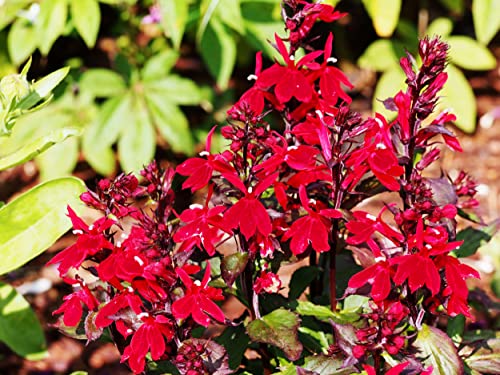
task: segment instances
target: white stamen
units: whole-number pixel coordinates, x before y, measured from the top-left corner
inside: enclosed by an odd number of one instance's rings
[[[316,199],[310,198],[309,201],[309,203],[315,205],[317,203]]]
[[[72,231],[73,234],[78,235],[84,234],[83,233],[83,231],[79,229],[76,229]]]
[[[133,333],[133,330],[129,328],[129,329],[126,330],[126,333],[129,334]]]
[[[295,57],[296,56],[293,55],[289,56],[289,59],[292,61],[296,60],[295,59]]]
[[[121,241],[117,241],[116,246],[119,248],[121,248],[122,244]]]
[[[144,262],[140,257],[136,256],[134,256],[134,260],[140,265],[138,266],[142,266],[144,263]]]
[[[383,143],[379,143],[376,145],[376,149],[387,149],[387,146]]]
[[[202,205],[197,203],[194,203],[190,205],[189,208],[190,209],[202,209],[203,207]]]
[[[204,156],[209,156],[210,154],[209,152],[205,150],[206,151],[201,151],[199,154],[199,156],[203,157]]]
[[[149,317],[149,314],[147,312],[143,312],[139,314],[136,316],[140,319],[142,319],[144,317]]]
[[[380,256],[375,258],[375,262],[379,262],[384,261],[387,259],[383,256]]]
[[[249,81],[253,80],[257,80],[259,78],[254,74],[250,74],[249,76],[248,74],[247,80]]]
[[[328,63],[335,63],[339,60],[337,58],[333,57],[329,57],[327,60]]]
[[[385,127],[384,126],[383,122],[378,118],[375,118],[375,120],[378,124],[380,127],[381,128]]]
[[[322,119],[324,117],[322,111],[318,110],[315,111],[315,112],[320,119]]]
[[[430,244],[426,244],[425,247],[425,248],[430,250],[431,248],[432,250],[432,246]]]
[[[251,186],[249,187],[248,188],[248,193],[250,193],[250,195],[253,191],[253,187]]]
[[[92,223],[88,228],[89,231],[92,231],[94,229],[94,225]]]
[[[367,218],[372,220],[376,220],[376,217],[374,215],[368,214],[366,216]]]
[[[130,285],[129,287],[128,285],[127,290],[129,293],[133,293],[134,291],[134,290]]]
[[[199,280],[195,280],[194,283],[195,285],[200,286],[201,286],[201,282]]]
[[[298,146],[294,145],[289,146],[287,147],[287,151],[293,150],[297,150],[298,148]]]

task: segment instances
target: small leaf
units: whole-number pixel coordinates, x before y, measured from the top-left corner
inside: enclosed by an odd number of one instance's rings
[[[36,158],[36,162],[40,170],[40,180],[45,181],[57,178],[71,175],[78,161],[79,154],[78,139],[73,137],[55,145],[51,148]]]
[[[141,75],[144,81],[154,81],[158,79],[164,78],[170,71],[173,68],[179,57],[179,53],[174,50],[170,49],[166,49],[148,59],[144,67],[141,72]]]
[[[454,343],[459,343],[461,342],[465,327],[465,316],[461,314],[454,317],[450,317],[448,320],[447,329],[447,335],[452,339]]]
[[[235,40],[224,25],[214,17],[208,25],[201,39],[200,44],[201,55],[213,77],[216,78],[217,84],[222,91],[226,89],[236,61],[236,44]]]
[[[444,38],[448,37],[450,35],[453,28],[453,23],[451,19],[443,17],[441,17],[436,19],[431,23],[427,29],[426,34],[432,37],[433,36],[440,36]]]
[[[197,85],[190,79],[180,77],[176,75],[171,75],[162,79],[145,83],[145,87],[149,95],[149,91],[154,92],[155,95],[160,95],[165,102],[183,105],[197,105],[203,100],[201,91]]]
[[[362,68],[378,71],[385,71],[391,69],[399,69],[399,58],[404,55],[405,51],[404,46],[399,42],[386,39],[378,39],[367,47],[367,48],[358,60],[358,65]]]
[[[176,106],[169,103],[169,101],[165,101],[162,96],[152,92],[146,93],[147,104],[155,125],[158,129],[165,140],[169,142],[170,147],[177,152],[182,152],[188,155],[192,154],[194,147],[188,121],[183,112]]]
[[[457,233],[456,240],[458,241],[462,240],[465,242],[453,253],[458,257],[467,257],[472,255],[476,253],[479,248],[490,240],[496,231],[496,225],[494,224],[480,230],[470,227],[464,229]]]
[[[101,15],[98,3],[96,0],[70,0],[71,19],[76,29],[83,39],[88,48],[93,48],[96,42],[100,24]]]
[[[81,180],[68,177],[47,182],[37,186],[17,198],[0,209],[0,257],[2,261],[0,265],[0,275],[11,271],[21,266],[38,255],[50,246],[71,227],[71,223],[66,214],[67,205],[77,206],[79,201],[79,195],[85,191],[85,186]]]
[[[298,305],[296,311],[299,315],[316,317],[315,318],[324,322],[328,322],[331,320],[337,320],[338,316],[328,307],[320,305],[316,305],[309,301],[298,301]]]
[[[47,55],[55,41],[63,33],[66,24],[68,9],[67,0],[44,0],[40,5],[40,12],[37,18],[36,29],[37,27],[38,42],[39,48],[43,55]]]
[[[374,94],[372,104],[374,112],[378,112],[390,119],[395,117],[395,114],[384,107],[383,101],[390,97],[392,97],[399,91],[405,88],[405,83],[406,77],[400,68],[390,69],[383,73],[378,82]]]
[[[472,0],[472,11],[474,27],[477,40],[484,45],[487,45],[500,29],[500,0]]]
[[[117,73],[111,70],[99,68],[100,69],[90,69],[83,73],[80,79],[79,84],[81,90],[94,96],[95,97],[110,97],[122,94],[126,89],[126,84],[123,78]]]
[[[470,356],[466,357],[465,361],[468,367],[476,371],[480,374],[500,374],[500,336],[497,332],[497,337],[488,339],[481,347]]]
[[[223,279],[230,288],[236,279],[244,270],[247,264],[248,260],[248,253],[242,253],[238,252],[224,257],[221,270]]]
[[[189,1],[185,0],[178,0],[174,1],[170,0],[159,0],[159,3],[162,15],[162,19],[161,23],[167,37],[171,39],[175,49],[179,49],[181,43],[188,18]]]
[[[414,344],[419,351],[419,356],[425,365],[433,367],[433,374],[438,375],[463,374],[463,364],[451,339],[442,331],[437,328],[424,324],[418,333],[417,338]]]
[[[448,65],[447,69],[448,75],[448,79],[441,93],[441,97],[440,104],[442,108],[451,108],[451,112],[457,116],[455,123],[458,128],[467,133],[472,133],[476,128],[476,99],[467,79],[461,71],[452,65]]]
[[[493,54],[485,47],[469,37],[461,36],[450,36],[447,40],[450,46],[449,55],[451,62],[463,68],[471,70],[490,70],[496,68],[496,60]]]
[[[19,13],[24,7],[32,2],[32,0],[17,0],[15,1],[4,1],[0,2],[0,30],[2,30],[9,24],[17,17]]]
[[[37,34],[33,25],[27,20],[19,17],[12,25],[8,34],[7,42],[9,54],[13,63],[17,65],[21,64],[24,61],[34,52],[37,46]]]
[[[401,10],[402,0],[362,0],[365,7],[372,20],[375,30],[380,37],[387,37],[391,36],[397,26]]]
[[[280,308],[261,318],[250,322],[247,328],[247,333],[253,341],[274,345],[283,350],[288,359],[292,361],[296,360],[300,357],[303,348],[298,338],[298,328],[301,320],[292,312],[282,308]]]
[[[47,357],[45,338],[42,328],[35,314],[27,301],[8,284],[0,283],[0,341],[3,342],[17,354],[30,360],[39,360]]]
[[[440,0],[440,2],[452,12],[458,14],[462,14],[464,10],[464,1],[462,0]]]
[[[342,311],[345,312],[356,313],[362,311],[362,309],[366,306],[369,299],[368,297],[359,295],[348,295],[344,300],[343,308]]]
[[[129,123],[126,130],[121,135],[118,142],[118,152],[120,164],[123,170],[129,172],[138,172],[153,159],[156,146],[156,137],[155,130],[150,117],[143,97],[136,97],[132,102],[132,118],[129,119]]]
[[[239,0],[219,0],[216,10],[216,13],[218,17],[223,23],[231,28],[240,34],[243,34],[245,30],[241,11],[240,2]]]
[[[299,298],[303,294],[305,290],[320,274],[320,268],[313,266],[306,266],[298,269],[294,272],[290,281],[290,289],[288,295],[289,299],[294,300]]]
[[[0,157],[0,170],[4,170],[23,163],[32,159],[39,154],[56,144],[62,142],[68,137],[75,136],[80,134],[80,130],[75,128],[65,128],[63,129],[58,129],[29,143],[26,144],[21,148],[7,155]]]
[[[357,372],[356,368],[352,366],[344,366],[343,360],[334,357],[321,354],[322,355],[310,356],[305,358],[305,364],[300,368],[310,371],[323,375],[349,375]]]

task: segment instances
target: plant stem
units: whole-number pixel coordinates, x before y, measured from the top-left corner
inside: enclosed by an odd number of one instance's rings
[[[336,311],[337,306],[336,293],[336,258],[338,238],[338,220],[333,220],[332,232],[333,236],[330,253],[329,268],[329,277],[330,299],[331,311]]]

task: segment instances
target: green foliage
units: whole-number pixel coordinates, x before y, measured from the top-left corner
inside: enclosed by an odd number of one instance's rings
[[[374,28],[379,36],[383,37],[387,37],[391,36],[397,26],[402,5],[402,0],[362,0],[365,7],[372,20]]]
[[[484,45],[487,45],[500,29],[500,17],[498,16],[500,13],[500,0],[472,0],[472,11],[474,27],[477,40]]]

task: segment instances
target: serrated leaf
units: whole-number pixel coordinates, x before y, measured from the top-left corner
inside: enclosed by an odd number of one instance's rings
[[[402,0],[362,0],[365,7],[372,20],[373,25],[378,35],[382,37],[387,37],[391,36],[397,26],[401,10]]]
[[[453,28],[453,23],[451,19],[443,17],[439,17],[432,22],[427,29],[426,34],[432,37],[433,36],[440,36],[444,38],[448,37],[450,34]]]
[[[390,69],[399,69],[399,58],[404,55],[405,51],[404,46],[400,43],[396,41],[385,39],[379,39],[370,44],[358,60],[358,65],[362,68],[378,71],[386,71]]]
[[[36,158],[36,162],[40,170],[40,180],[45,181],[57,178],[71,175],[77,164],[79,155],[78,139],[74,137],[64,140],[64,141],[55,145],[45,152]]]
[[[477,229],[470,227],[464,229],[457,233],[456,240],[459,241],[463,240],[464,242],[459,248],[454,251],[454,254],[458,257],[467,257],[472,255],[476,253],[479,248],[490,240],[496,231],[496,225],[494,224],[482,229]]]
[[[8,34],[7,40],[7,44],[10,58],[14,64],[19,65],[29,57],[35,50],[37,46],[37,35],[34,26],[28,21],[22,18],[18,18],[12,25]]]
[[[125,172],[138,172],[153,159],[156,146],[156,137],[155,130],[150,117],[143,97],[135,97],[132,101],[132,116],[129,120],[125,131],[122,132],[118,142],[118,152],[120,165]]]
[[[488,339],[481,347],[470,356],[466,357],[465,361],[468,367],[480,374],[500,374],[500,335],[497,333],[497,337]]]
[[[58,129],[33,141],[24,145],[24,146],[10,154],[0,157],[0,170],[4,170],[23,163],[32,159],[49,148],[58,143],[63,142],[66,138],[80,134],[80,130],[75,128],[67,128],[63,129]]]
[[[472,13],[475,32],[477,40],[482,44],[487,45],[500,29],[500,0],[472,0]]]
[[[152,94],[161,96],[165,102],[183,105],[198,105],[203,99],[200,88],[191,79],[185,78],[175,75],[170,75],[162,79],[145,83],[145,87],[147,91],[147,95]]]
[[[18,197],[0,209],[0,257],[2,261],[0,265],[0,274],[14,270],[38,255],[50,246],[71,227],[71,223],[66,214],[67,205],[77,206],[79,201],[79,195],[85,191],[85,184],[77,178],[68,177],[54,180],[39,185]]]
[[[43,55],[47,55],[55,41],[63,33],[66,24],[68,9],[67,0],[44,0],[40,5],[40,12],[37,18],[36,26],[38,38],[38,43],[40,50]]]
[[[167,141],[174,151],[178,152],[182,152],[188,155],[192,154],[194,147],[188,121],[183,112],[178,107],[163,99],[164,98],[156,93],[150,92],[146,94],[147,104],[155,125],[158,129],[163,138]]]
[[[90,69],[83,73],[80,79],[79,84],[81,90],[95,97],[111,97],[123,94],[127,87],[123,78],[117,73],[111,70],[99,68],[97,69]]]
[[[76,29],[83,39],[88,48],[93,48],[96,42],[100,24],[101,15],[98,3],[96,0],[70,0],[70,12],[72,21]]]
[[[418,333],[417,338],[414,344],[419,351],[418,357],[422,360],[425,366],[433,366],[433,374],[438,375],[463,374],[463,364],[451,339],[442,331],[437,328],[424,324]]]
[[[315,356],[310,356],[305,358],[305,364],[301,368],[309,371],[313,371],[318,374],[325,375],[349,375],[353,373],[357,373],[356,367],[350,366],[344,366],[343,359],[339,359],[331,356],[321,355],[317,355]]]
[[[203,59],[207,66],[209,71],[216,80],[217,84],[222,91],[226,89],[236,61],[236,42],[225,25],[215,18],[212,18],[201,38],[200,43],[200,51]]]
[[[490,70],[496,67],[496,60],[493,54],[485,47],[469,37],[463,36],[452,36],[447,39],[447,41],[450,46],[449,55],[451,62],[463,68],[471,70]]]
[[[372,104],[374,112],[378,112],[390,119],[395,117],[394,112],[389,111],[385,108],[383,103],[380,101],[383,101],[390,97],[392,97],[399,91],[405,89],[405,83],[406,77],[400,68],[391,69],[383,73],[378,82],[374,93],[373,98]]]
[[[317,278],[320,273],[320,269],[315,266],[306,266],[298,269],[294,272],[290,281],[289,287],[290,287],[288,295],[289,299],[294,300],[299,298],[308,286]]]
[[[168,74],[175,64],[178,59],[179,55],[176,51],[171,49],[167,49],[153,56],[147,60],[144,67],[141,71],[141,76],[144,81],[152,81],[163,78]]]
[[[170,0],[159,0],[159,3],[162,15],[162,19],[161,24],[165,32],[167,37],[171,39],[175,49],[179,49],[181,43],[188,18],[188,14],[189,0],[178,0],[174,1]]]
[[[248,253],[242,253],[239,252],[225,256],[222,262],[221,268],[222,276],[224,280],[228,286],[232,286],[237,277],[243,272],[247,264],[248,260]]]
[[[468,81],[462,72],[452,65],[448,65],[446,70],[448,73],[448,79],[441,92],[440,106],[443,108],[450,108],[452,113],[456,115],[457,119],[455,123],[458,128],[467,133],[472,133],[476,128],[476,115],[477,111],[476,106],[476,99]]]
[[[35,314],[28,303],[14,288],[7,284],[0,283],[0,341],[4,343],[17,354],[30,360],[38,360],[47,357],[45,338],[42,328]]]
[[[303,348],[301,343],[298,339],[298,330],[300,323],[300,319],[294,313],[283,308],[279,308],[259,319],[257,319],[249,323],[247,327],[247,333],[253,341],[274,345],[282,350],[290,361],[296,360],[300,357]]]

